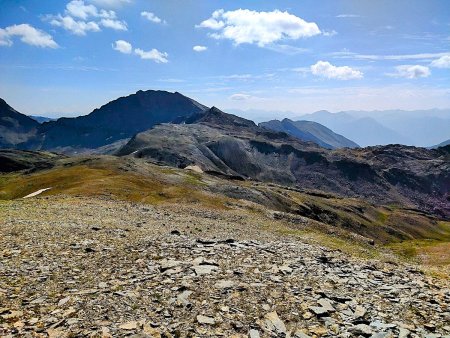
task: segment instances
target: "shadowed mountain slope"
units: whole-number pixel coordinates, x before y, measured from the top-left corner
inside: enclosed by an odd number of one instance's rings
[[[66,151],[72,149],[92,149],[111,144],[119,140],[128,138],[141,131],[146,130],[159,123],[170,122],[178,118],[201,112],[207,108],[199,103],[177,92],[173,93],[162,91],[147,90],[149,91],[139,91],[134,94],[114,100],[95,110],[88,115],[74,118],[61,118],[57,120],[44,123],[40,126],[38,136],[28,147],[36,149],[61,150]]]
[[[282,121],[274,120],[260,123],[259,126],[269,129],[285,132],[301,140],[314,142],[322,147],[330,149],[343,148],[355,148],[359,147],[356,143],[348,139],[341,135],[335,133],[328,128],[316,122],[310,121],[292,121],[288,119],[283,119]]]
[[[2,99],[0,97],[0,148],[14,148],[34,136],[39,125],[39,123],[33,119],[25,115],[18,112],[10,106]]]

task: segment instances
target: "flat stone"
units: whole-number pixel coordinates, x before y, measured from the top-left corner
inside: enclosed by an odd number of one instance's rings
[[[197,317],[197,321],[201,324],[215,325],[215,320],[214,318],[202,315],[198,315]]]
[[[354,312],[354,317],[357,318],[363,318],[365,316],[366,312],[367,312],[365,308],[359,305],[357,305]]]
[[[293,272],[293,269],[287,265],[282,265],[284,266],[280,266],[279,269],[282,273],[287,274],[289,274]]]
[[[365,324],[359,324],[349,328],[349,331],[355,334],[356,335],[371,336],[373,333],[371,327]]]
[[[334,312],[336,311],[334,307],[332,305],[330,301],[331,300],[325,299],[327,298],[323,298],[318,301],[318,303],[328,312]]]
[[[406,338],[410,336],[410,332],[409,330],[404,328],[400,328],[399,331],[399,333],[398,338]]]
[[[120,325],[119,328],[125,330],[133,330],[137,329],[138,325],[139,324],[135,321],[131,321]]]
[[[218,269],[218,267],[214,265],[196,265],[198,266],[193,266],[193,268],[197,276],[209,274]]]
[[[188,297],[194,292],[187,290],[185,290],[177,296],[177,304],[180,305],[186,305],[190,304],[188,300]]]
[[[64,305],[69,301],[70,301],[71,297],[70,296],[68,297],[62,298],[60,301],[59,299],[58,306],[60,306],[60,307]]]
[[[214,284],[215,287],[221,289],[230,289],[234,287],[235,283],[234,281],[228,280],[222,280]]]
[[[276,312],[270,312],[265,315],[265,322],[268,329],[278,334],[286,334],[286,328],[285,324],[281,320]]]
[[[328,314],[328,310],[326,308],[322,307],[314,306],[310,306],[308,309],[318,316],[323,316]]]
[[[252,329],[249,332],[249,337],[252,338],[260,338],[260,335],[258,330]]]
[[[162,272],[179,266],[183,263],[180,261],[168,259],[164,259],[160,261],[159,261],[161,273]]]
[[[297,330],[294,334],[294,336],[292,337],[297,338],[311,338],[310,336],[301,331]]]
[[[393,338],[394,336],[392,332],[390,331],[386,332],[381,332],[375,333],[370,336],[370,338]]]

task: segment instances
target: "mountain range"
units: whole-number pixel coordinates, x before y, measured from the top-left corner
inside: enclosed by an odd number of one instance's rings
[[[67,152],[98,148],[132,136],[138,132],[148,129],[159,123],[172,121],[180,117],[203,111],[206,107],[191,99],[184,96],[177,92],[173,93],[162,91],[138,91],[137,93],[124,97],[119,98],[106,104],[87,115],[73,118],[61,118],[57,120],[44,123],[39,126],[36,137],[30,140],[22,146],[31,149],[54,150],[61,150]]]
[[[293,112],[285,111],[243,110],[231,109],[227,110],[240,116],[249,117],[260,122],[266,121],[274,117],[288,117],[292,120],[313,121],[321,124],[364,147],[369,146],[393,144],[400,144],[425,147],[430,147],[442,142],[450,137],[450,109],[435,109],[410,111],[398,110],[372,111],[344,111],[333,113],[324,110],[309,114],[300,115]]]
[[[288,119],[284,119],[281,121],[277,120],[273,120],[266,122],[259,123],[259,126],[270,129],[287,133],[302,140],[314,142],[323,147],[328,149],[345,148],[355,148],[360,147],[356,143],[334,132],[328,128],[318,123],[310,121],[293,121]]]
[[[433,149],[418,148],[399,145],[357,148],[357,144],[319,124],[310,122],[274,121],[257,125],[252,121],[222,111],[215,107],[209,108],[181,94],[149,90],[119,98],[95,110],[91,114],[75,118],[64,118],[40,124],[32,119],[19,113],[2,101],[2,147],[35,150],[48,150],[70,154],[86,152],[98,154],[111,154],[123,157],[143,158],[147,161],[179,168],[194,167],[209,174],[232,179],[268,182],[303,189],[316,190],[354,198],[362,198],[373,203],[386,205],[397,204],[444,217],[450,217],[448,200],[450,192],[450,146]],[[362,128],[367,118],[358,119],[361,130],[367,133],[369,129]],[[341,119],[353,122],[353,118],[337,115]],[[319,112],[316,117],[327,116],[331,113]],[[371,130],[374,135],[383,131]]]
[[[328,150],[312,142],[302,141],[288,134],[260,127],[248,120],[221,111],[214,107],[187,120],[182,124],[162,124],[136,135],[116,153],[120,156],[129,156],[179,168],[194,166],[207,173],[242,180],[254,180],[335,193],[342,196],[363,198],[377,204],[400,204],[442,215],[450,215],[447,198],[450,191],[450,147],[434,150],[396,145],[351,149]]]

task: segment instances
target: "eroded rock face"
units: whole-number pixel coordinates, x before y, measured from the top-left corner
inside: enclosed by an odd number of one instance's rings
[[[375,203],[408,205],[410,207],[433,213],[440,217],[450,218],[450,209],[448,201],[450,194],[450,147],[433,150],[397,145],[352,149],[326,150],[313,143],[303,142],[284,133],[272,131],[255,126],[252,122],[223,112],[214,107],[190,124],[164,124],[136,135],[117,154],[121,156],[129,155],[176,167],[184,168],[193,165],[200,167],[204,172],[215,173],[225,176],[269,182],[336,193],[348,197],[361,197]]]
[[[6,337],[33,335],[43,337],[90,336],[113,337],[131,335],[142,337],[300,337],[444,337],[450,334],[449,319],[450,291],[445,280],[437,280],[422,274],[412,266],[350,257],[343,253],[275,234],[258,226],[259,219],[253,216],[248,224],[243,222],[243,217],[230,211],[217,218],[207,210],[196,211],[185,208],[154,207],[108,200],[60,198],[56,200],[40,199],[10,202],[7,213],[1,208],[0,239],[0,336]],[[207,273],[196,273],[199,267],[208,268]],[[92,230],[93,224],[101,224],[98,230]]]

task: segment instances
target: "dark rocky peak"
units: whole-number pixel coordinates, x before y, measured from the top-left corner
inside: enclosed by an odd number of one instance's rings
[[[2,126],[19,130],[26,130],[37,127],[39,123],[33,119],[25,115],[20,113],[13,108],[4,100],[0,98],[0,124]]]
[[[181,117],[185,118],[202,112],[209,108],[181,94],[158,90],[150,90],[144,91],[140,90],[133,94],[116,99],[96,109],[88,115],[75,118],[62,118],[53,122],[46,123],[39,129],[43,141],[39,149],[59,149],[64,147],[93,149],[113,143],[119,140],[131,137],[135,134],[151,128],[156,124],[173,122]]]
[[[256,128],[257,126],[253,121],[242,118],[235,115],[229,114],[222,111],[216,107],[213,107],[209,109],[192,117],[186,121],[187,124],[198,123],[206,124],[212,126],[220,128],[227,127],[233,127]]]

